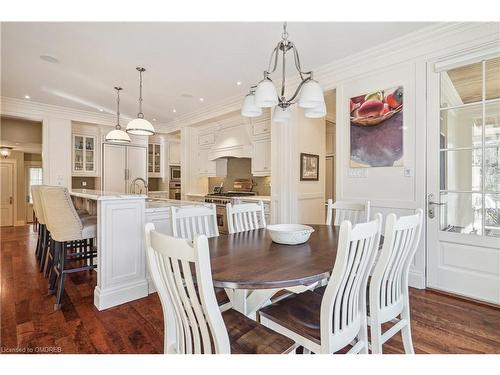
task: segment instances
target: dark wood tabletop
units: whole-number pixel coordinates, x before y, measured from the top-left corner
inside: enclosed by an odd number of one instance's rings
[[[309,225],[315,229],[306,243],[299,245],[282,245],[273,242],[265,229],[261,229],[216,237],[209,239],[213,280],[216,287],[239,289],[268,289],[307,285],[327,277],[333,268],[336,256],[339,227],[323,225]]]

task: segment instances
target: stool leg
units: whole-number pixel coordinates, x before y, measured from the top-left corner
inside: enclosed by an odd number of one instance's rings
[[[54,306],[54,310],[56,310],[60,309],[62,296],[64,292],[64,283],[65,273],[64,271],[66,254],[67,248],[66,249],[67,244],[65,242],[61,243],[60,242],[59,250],[60,254],[59,255],[59,276],[58,278],[59,284],[57,289],[56,302]]]
[[[43,272],[44,267],[47,254],[47,250],[48,234],[45,226],[44,226],[40,228],[39,232],[41,235],[41,242],[40,253],[39,260],[40,258],[39,272]]]
[[[40,229],[37,233],[37,241],[35,254],[38,260],[40,261],[41,249],[41,243],[42,245],[41,238],[41,231]]]
[[[52,256],[52,260],[48,266],[50,266],[49,281],[49,289],[48,294],[52,294],[55,292],[56,284],[58,276],[56,269],[58,266],[61,243],[59,242],[53,241],[51,242]]]
[[[92,256],[94,245],[94,239],[92,238],[90,239],[89,240],[89,252],[91,255],[89,259],[89,265],[92,266],[93,266],[93,256]],[[89,270],[90,272],[93,270]]]
[[[50,237],[47,242],[47,248],[45,266],[45,277],[50,277],[52,270],[54,255],[55,243]]]

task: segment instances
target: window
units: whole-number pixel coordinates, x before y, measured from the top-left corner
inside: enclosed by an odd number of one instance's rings
[[[500,237],[500,168],[499,164],[500,154],[500,57],[452,69],[441,73],[440,146],[440,189],[441,215],[441,230],[469,234]]]
[[[42,168],[40,167],[29,167],[28,174],[28,186],[27,184],[28,191],[29,203],[32,204],[33,202],[31,191],[31,186],[36,185],[41,185],[43,182],[43,177]]]

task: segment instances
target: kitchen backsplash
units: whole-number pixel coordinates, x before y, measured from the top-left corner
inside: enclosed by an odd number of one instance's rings
[[[253,187],[253,191],[255,191],[260,195],[269,196],[271,190],[270,185],[271,181],[271,177],[256,177],[251,175],[251,159],[247,158],[229,158],[227,166],[227,177],[209,177],[209,191],[211,192],[215,186],[219,186],[223,181],[224,185],[224,191],[228,191],[233,189],[234,180],[239,179],[252,179],[256,185]]]

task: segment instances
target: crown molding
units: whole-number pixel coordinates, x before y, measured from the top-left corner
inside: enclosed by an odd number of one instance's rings
[[[49,118],[59,118],[66,119],[77,122],[89,123],[98,125],[111,126],[116,126],[116,116],[103,113],[98,113],[66,107],[53,105],[29,100],[15,98],[2,96],[0,99],[0,114],[7,116],[18,117],[36,121],[42,121]],[[154,123],[157,133],[167,133],[168,127],[164,124]]]
[[[495,22],[480,23],[476,22],[443,22],[429,26],[343,58],[313,69],[315,78],[319,80],[326,91],[334,88],[339,82],[358,75],[361,71],[365,74],[389,66],[441,53],[447,49],[454,48],[458,45],[476,40],[498,38],[499,30],[499,24]],[[241,108],[242,95],[236,95],[182,116],[166,124],[167,128],[178,130],[184,126],[191,126]],[[299,80],[298,76],[287,77],[287,81],[290,86],[298,84]]]

